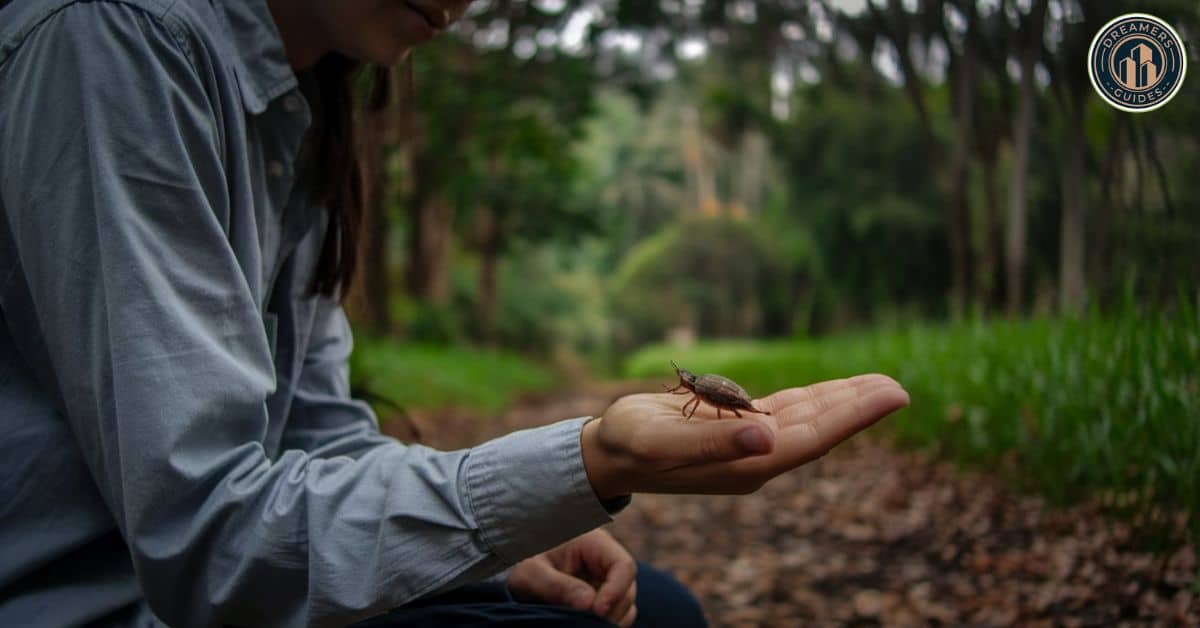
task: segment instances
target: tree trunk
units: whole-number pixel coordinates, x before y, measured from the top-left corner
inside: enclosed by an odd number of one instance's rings
[[[693,106],[684,110],[684,127],[681,136],[681,147],[683,160],[687,169],[689,184],[696,210],[703,215],[712,215],[720,212],[720,204],[718,199],[714,172],[706,154],[704,137],[699,120],[699,114]]]
[[[481,338],[486,345],[495,345],[495,324],[499,298],[498,278],[501,246],[501,233],[499,221],[493,207],[484,206],[477,211],[477,229],[480,258],[478,281],[478,309],[477,313]]]
[[[768,155],[769,147],[765,137],[756,130],[743,130],[737,154],[737,173],[735,182],[733,204],[735,208],[739,208],[752,212],[759,210],[762,204],[768,167]]]
[[[984,212],[984,230],[980,256],[975,297],[977,305],[985,312],[990,311],[995,299],[999,280],[1000,252],[1003,245],[1002,238],[1001,213],[997,177],[997,157],[994,152],[989,152],[983,163],[983,182],[985,199]],[[988,151],[995,151],[994,145]]]
[[[1018,316],[1024,309],[1025,278],[1027,259],[1027,230],[1029,163],[1030,146],[1036,113],[1037,99],[1034,75],[1035,67],[1041,43],[1047,0],[1037,0],[1032,7],[1029,19],[1030,28],[1025,34],[1020,51],[1020,67],[1021,73],[1018,111],[1013,130],[1013,162],[1009,185],[1009,202],[1005,249],[1005,263],[1007,311],[1010,316]]]
[[[448,299],[448,273],[453,214],[452,209],[440,196],[417,195],[410,207],[409,260],[407,271],[407,285],[410,296],[415,299],[436,304],[444,304]]]
[[[1085,221],[1086,199],[1085,162],[1086,140],[1082,117],[1083,102],[1080,98],[1075,109],[1075,115],[1069,115],[1066,122],[1067,138],[1061,178],[1063,202],[1060,236],[1060,310],[1069,316],[1082,314],[1086,301],[1085,262]]]
[[[1103,183],[1102,197],[1096,207],[1090,231],[1088,251],[1088,280],[1090,285],[1097,288],[1110,285],[1107,280],[1111,266],[1110,261],[1112,257],[1109,244],[1109,235],[1124,177],[1121,161],[1126,154],[1121,144],[1122,135],[1129,120],[1129,117],[1117,116],[1110,133],[1104,161],[1101,167],[1100,179]],[[1103,297],[1098,294],[1094,297]]]
[[[950,301],[952,319],[957,320],[961,319],[965,309],[966,296],[970,291],[972,273],[970,266],[968,203],[967,198],[967,170],[964,164],[955,164],[950,175],[947,212],[948,216],[952,279]]]
[[[974,93],[976,82],[977,63],[974,39],[976,32],[977,15],[971,6],[967,8],[968,29],[962,45],[962,52],[957,62],[955,88],[955,142],[948,183],[948,203],[947,208],[952,271],[951,314],[956,320],[962,317],[967,296],[972,294],[972,281],[974,277],[970,246],[970,222],[968,192],[970,161],[974,154],[972,138],[974,134]]]
[[[409,215],[408,254],[405,283],[409,296],[417,300],[435,304],[444,304],[449,298],[448,282],[453,222],[453,208],[440,193],[436,156],[429,155],[419,116],[415,112],[415,83],[411,58],[406,62],[403,89],[407,106],[403,120],[406,127],[406,151],[408,178],[407,202]],[[473,118],[466,115],[459,127],[460,138],[468,137],[473,126]]]
[[[897,54],[905,93],[915,112],[920,128],[924,154],[938,174],[938,186],[945,196],[945,213],[950,245],[951,283],[950,307],[953,318],[960,319],[968,290],[969,266],[969,222],[967,214],[967,159],[971,156],[969,143],[972,85],[974,78],[974,35],[977,15],[973,9],[967,13],[970,21],[962,55],[951,63],[951,70],[960,73],[956,78],[959,92],[955,110],[957,139],[951,161],[947,162],[934,130],[923,90],[923,79],[917,71],[910,49],[911,33],[908,14],[897,0],[888,0],[886,14],[873,2],[867,2],[866,7],[877,32],[891,42]]]

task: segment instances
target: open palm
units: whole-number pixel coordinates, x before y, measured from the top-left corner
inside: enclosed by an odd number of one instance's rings
[[[628,492],[675,492],[720,494],[752,492],[773,477],[819,457],[844,440],[910,402],[907,392],[894,380],[884,375],[870,374],[778,391],[753,403],[757,409],[769,411],[770,415],[748,414],[743,418],[717,418],[717,410],[703,402],[690,420],[680,412],[690,396],[667,394],[640,394],[625,396],[612,404],[593,428],[596,444],[611,465],[598,473],[607,475],[601,484],[613,484],[613,495]]]

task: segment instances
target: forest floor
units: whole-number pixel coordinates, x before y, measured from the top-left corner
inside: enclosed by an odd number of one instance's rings
[[[752,495],[731,497],[638,495],[610,529],[639,559],[669,570],[694,591],[714,626],[905,626],[909,625],[1036,626],[1200,626],[1200,596],[1193,589],[1197,559],[1195,547],[1181,547],[1157,556],[1137,549],[1138,540],[1125,524],[1101,517],[1093,504],[1054,509],[1036,497],[1014,494],[993,476],[963,471],[922,453],[889,448],[882,435],[869,431],[815,462],[776,479]],[[498,419],[482,419],[468,411],[412,412],[411,422],[385,422],[385,430],[403,439],[411,438],[410,425],[419,427],[424,444],[441,448],[465,447],[514,430],[576,416],[600,414],[614,398],[626,393],[654,389],[658,383],[622,382],[581,386],[574,390],[524,398]]]

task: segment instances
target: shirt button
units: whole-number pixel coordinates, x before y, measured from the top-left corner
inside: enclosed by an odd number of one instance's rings
[[[294,95],[288,95],[283,100],[283,106],[285,111],[289,113],[297,113],[301,108],[301,104],[299,98]]]
[[[284,176],[285,172],[285,167],[283,163],[277,160],[269,161],[268,167],[268,171],[271,176],[278,178]]]

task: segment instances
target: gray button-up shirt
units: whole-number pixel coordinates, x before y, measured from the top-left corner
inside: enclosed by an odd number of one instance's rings
[[[490,574],[612,519],[588,483],[580,455],[580,418],[513,434],[468,450],[443,452],[382,437],[369,407],[348,397],[347,364],[352,335],[337,303],[304,293],[324,231],[324,214],[305,200],[301,152],[312,115],[263,0],[11,0],[0,15],[0,626],[65,626],[94,621],[178,625],[340,625],[375,614],[420,596]]]

